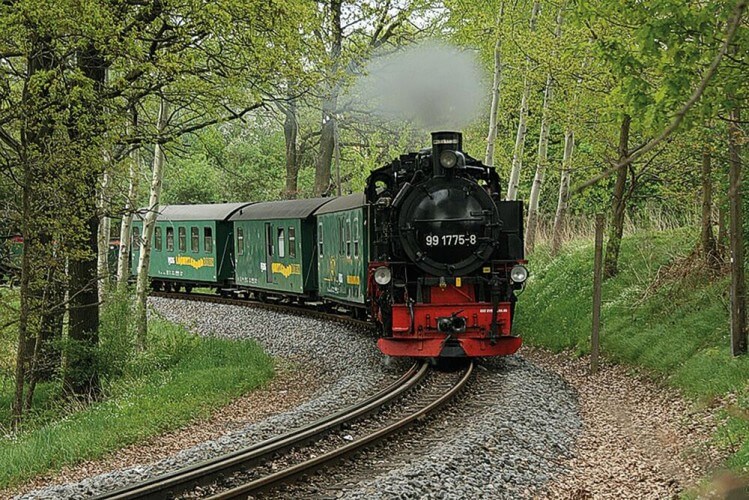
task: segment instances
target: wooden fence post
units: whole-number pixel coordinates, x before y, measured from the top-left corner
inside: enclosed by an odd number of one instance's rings
[[[599,345],[602,281],[603,241],[603,237],[605,220],[603,214],[597,214],[595,225],[595,244],[593,294],[593,313],[592,324],[591,347],[591,358],[590,365],[591,373],[597,373],[599,362]]]

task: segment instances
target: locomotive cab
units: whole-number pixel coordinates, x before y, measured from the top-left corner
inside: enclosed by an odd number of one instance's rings
[[[432,148],[404,156],[373,172],[368,180],[367,197],[374,210],[373,261],[370,265],[371,286],[369,290],[372,315],[380,328],[382,337],[377,343],[384,353],[393,356],[437,357],[463,357],[494,356],[514,353],[520,346],[521,340],[511,334],[516,290],[522,287],[528,272],[524,269],[522,202],[501,201],[499,179],[493,167],[486,166],[463,151],[461,134],[456,132],[437,132],[432,134]]]

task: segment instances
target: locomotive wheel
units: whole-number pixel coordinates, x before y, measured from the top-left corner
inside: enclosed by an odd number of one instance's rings
[[[185,292],[189,294],[190,293],[192,292],[193,288],[193,286],[191,285],[185,285]]]

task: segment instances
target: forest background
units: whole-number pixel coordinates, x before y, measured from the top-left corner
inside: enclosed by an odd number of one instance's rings
[[[508,199],[526,199],[528,250],[542,237],[556,253],[571,236],[590,233],[593,213],[609,214],[606,276],[617,275],[620,238],[627,228],[695,227],[695,259],[716,273],[732,273],[731,298],[735,353],[746,351],[744,249],[749,235],[741,170],[747,142],[746,106],[749,89],[749,34],[745,0],[561,1],[486,0],[278,1],[119,0],[93,2],[8,0],[0,3],[0,226],[3,237],[20,232],[26,238],[17,299],[5,301],[2,329],[17,332],[17,355],[7,376],[14,381],[13,418],[17,425],[32,408],[36,383],[58,379],[61,393],[91,400],[103,397],[99,348],[100,308],[126,283],[130,223],[137,210],[147,219],[142,248],[149,249],[152,219],[159,204],[251,201],[343,194],[361,190],[369,172],[401,154],[428,146],[431,122],[416,113],[382,113],[360,95],[382,67],[414,49],[447,55],[400,76],[404,85],[413,79],[429,98],[425,107],[446,109],[444,125],[462,127],[466,152],[498,168]],[[147,349],[146,278],[141,272],[135,300],[134,350]],[[465,115],[453,93],[478,73],[479,112],[460,123],[448,119]],[[113,286],[105,257],[110,237],[120,239],[121,256]],[[476,72],[461,63],[467,54],[479,68]],[[148,251],[143,251],[138,268],[148,269]]]

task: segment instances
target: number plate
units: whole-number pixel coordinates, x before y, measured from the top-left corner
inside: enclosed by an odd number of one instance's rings
[[[426,236],[425,241],[427,247],[444,246],[453,246],[476,245],[478,239],[476,234],[454,234],[438,235],[430,234]]]

